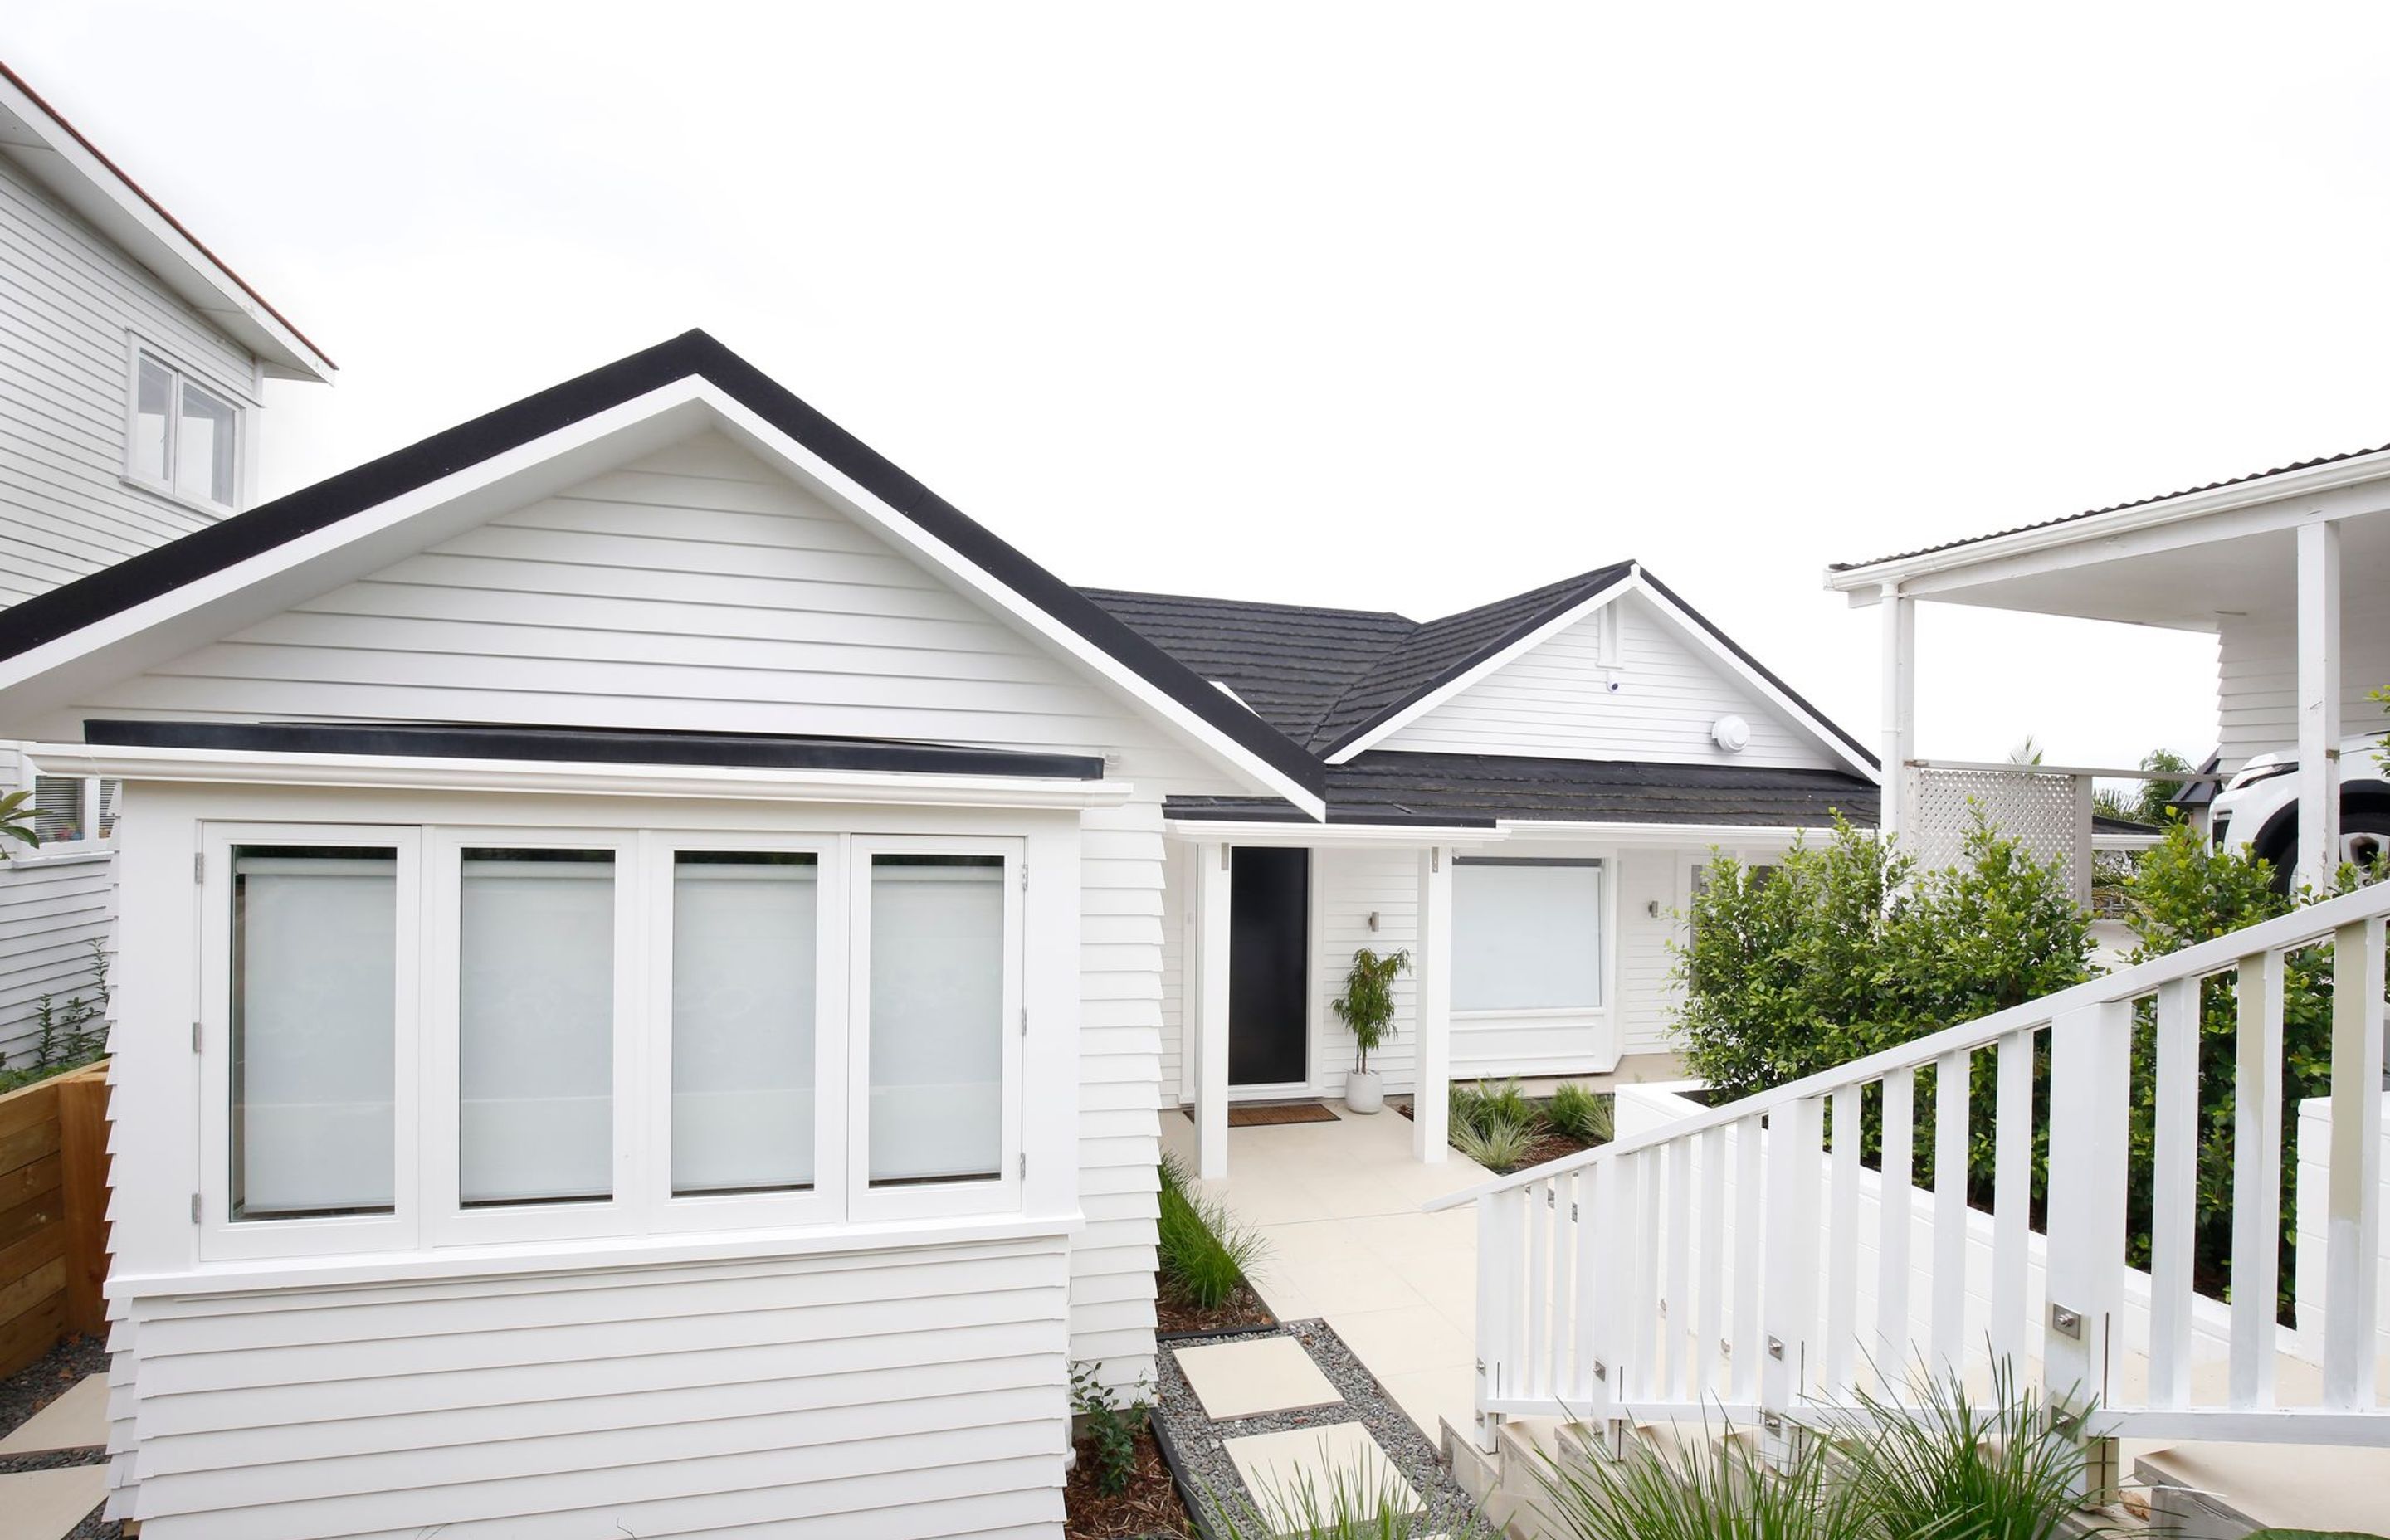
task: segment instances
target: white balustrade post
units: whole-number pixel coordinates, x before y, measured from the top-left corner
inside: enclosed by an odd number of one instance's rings
[[[2114,1440],[2084,1438],[2082,1419],[2094,1402],[2106,1405],[2114,1354],[2121,1349],[2132,1007],[2125,1000],[2071,1009],[2052,1023],[2048,1252],[2048,1303],[2043,1333],[2044,1399],[2063,1430],[2083,1442],[2088,1462],[2076,1495],[2088,1507],[2106,1502],[2116,1482]]]
[[[1207,1181],[1226,1178],[1228,1168],[1227,1140],[1231,846],[1214,841],[1197,845],[1194,894],[1197,920],[1197,1149],[1199,1175]]]
[[[1417,1035],[1414,1050],[1413,1141],[1415,1157],[1423,1163],[1441,1163],[1448,1158],[1448,1133],[1453,858],[1449,850],[1433,846],[1420,854],[1418,936],[1414,958]]]
[[[2339,864],[2340,768],[2337,758],[2341,733],[2341,551],[2339,525],[2319,520],[2296,531],[2296,647],[2298,820],[2294,871],[2297,883],[2322,888]]]
[[[1473,1421],[1473,1436],[1477,1448],[1489,1455],[1497,1451],[1499,1418],[1486,1407],[1494,1394],[1499,1357],[1498,1349],[1506,1325],[1502,1315],[1500,1259],[1503,1237],[1499,1213],[1504,1195],[1493,1192],[1480,1197],[1474,1202],[1477,1234],[1477,1278],[1474,1346],[1477,1405]]]
[[[1767,1137],[1767,1195],[1763,1354],[1760,1361],[1759,1395],[1762,1454],[1775,1469],[1789,1469],[1797,1457],[1802,1432],[1792,1416],[1805,1390],[1806,1370],[1817,1329],[1817,1290],[1820,1263],[1818,1211],[1823,1133],[1823,1101],[1807,1097],[1771,1114]]]
[[[2334,940],[2330,1161],[2326,1211],[2324,1405],[2345,1410],[2369,1410],[2375,1405],[2376,1318],[2378,1297],[2384,991],[2384,921],[2377,917],[2340,928]]]

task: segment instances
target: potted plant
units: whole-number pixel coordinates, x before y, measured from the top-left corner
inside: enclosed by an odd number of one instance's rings
[[[1356,951],[1344,984],[1344,993],[1331,1003],[1335,1014],[1355,1034],[1357,1060],[1346,1082],[1345,1101],[1350,1111],[1367,1114],[1379,1112],[1384,1104],[1381,1075],[1369,1066],[1370,1054],[1392,1034],[1395,1006],[1392,991],[1394,980],[1407,968],[1410,960],[1407,949],[1381,955],[1365,947]]]

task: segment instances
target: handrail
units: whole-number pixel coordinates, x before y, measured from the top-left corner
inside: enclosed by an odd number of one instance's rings
[[[2383,882],[2306,906],[2296,911],[1973,1020],[1631,1136],[1517,1172],[1429,1201],[1423,1210],[1435,1213],[1727,1125],[1838,1090],[1871,1083],[1901,1071],[1923,1068],[1946,1055],[1981,1047],[2020,1029],[2040,1026],[2077,1008],[2141,997],[2169,981],[2225,971],[2247,956],[2295,948],[2322,938],[2352,923],[2390,916],[2390,882]]]

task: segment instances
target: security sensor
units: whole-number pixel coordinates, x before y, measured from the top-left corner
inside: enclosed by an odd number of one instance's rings
[[[1606,681],[1606,690],[1611,693],[1619,693],[1623,688],[1623,681],[1614,674],[1608,677]]]

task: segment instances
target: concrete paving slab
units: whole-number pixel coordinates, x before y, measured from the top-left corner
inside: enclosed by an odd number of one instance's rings
[[[1227,1439],[1223,1445],[1265,1521],[1280,1534],[1297,1531],[1305,1517],[1336,1514],[1340,1494],[1359,1515],[1372,1514],[1382,1497],[1396,1512],[1418,1512],[1425,1507],[1415,1489],[1398,1471],[1363,1424],[1354,1422]]]
[[[1342,1405],[1343,1396],[1319,1369],[1300,1342],[1291,1337],[1280,1336],[1174,1349],[1175,1358],[1207,1416],[1218,1421],[1266,1413]]]
[[[0,1540],[61,1540],[107,1498],[107,1466],[96,1465],[0,1474]]]
[[[0,1438],[0,1457],[106,1445],[109,1434],[107,1408],[108,1388],[104,1375],[87,1376],[4,1438]]]

